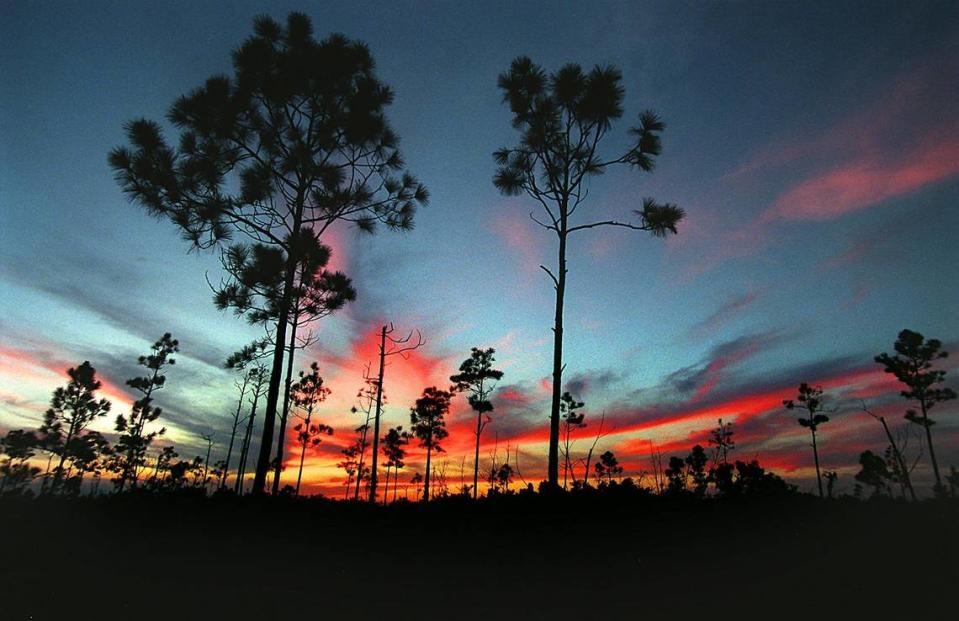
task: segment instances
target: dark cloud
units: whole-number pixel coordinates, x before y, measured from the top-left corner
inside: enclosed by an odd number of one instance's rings
[[[688,334],[691,338],[700,339],[707,337],[721,326],[727,324],[743,314],[745,310],[755,302],[758,296],[755,292],[748,292],[743,294],[731,296],[726,302],[707,317],[689,329]]]
[[[565,381],[565,389],[579,399],[585,399],[592,394],[601,394],[608,391],[615,384],[625,377],[625,372],[608,369],[581,372],[570,375]]]
[[[712,390],[719,386],[721,380],[725,381],[731,369],[747,359],[774,349],[790,340],[794,336],[778,331],[766,332],[741,336],[714,346],[700,362],[677,370],[667,375],[659,388],[684,398],[706,388]]]

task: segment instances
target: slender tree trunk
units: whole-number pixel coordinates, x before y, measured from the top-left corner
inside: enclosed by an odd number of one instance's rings
[[[270,465],[276,416],[285,349],[283,345],[286,341],[286,332],[292,304],[292,292],[298,259],[289,248],[283,292],[280,302],[276,327],[275,342],[267,400],[263,433],[252,490],[253,494],[263,494],[266,489],[266,480]],[[291,230],[297,235],[300,230],[305,198],[300,190],[297,197]]]
[[[129,435],[136,440],[131,443],[131,447],[127,453],[126,459],[126,463],[121,474],[117,493],[123,492],[127,480],[131,480],[131,487],[136,487],[137,471],[136,462],[138,459],[136,456],[136,448],[142,435],[143,428],[145,422],[142,418],[142,411],[141,414],[141,421],[136,425],[131,425],[134,432]],[[140,400],[146,400],[151,398],[152,392],[155,386],[156,379],[159,374],[159,369],[154,369],[153,375],[150,381],[149,388]]]
[[[814,458],[816,470],[819,497],[823,499],[823,490],[821,477],[820,472],[820,467],[818,455],[818,452],[815,429],[811,430],[812,438],[812,444],[814,452]]]
[[[552,380],[552,393],[548,461],[548,483],[554,487],[558,487],[558,468],[559,458],[558,454],[560,419],[560,401],[562,384],[563,362],[563,314],[566,280],[566,210],[563,204],[562,209],[562,217],[558,264],[554,326],[554,348]]]
[[[207,493],[208,474],[209,468],[209,463],[211,454],[212,446],[213,445],[211,441],[208,441],[208,449],[206,454],[206,458],[204,464],[203,479],[203,483],[204,493]]]
[[[945,489],[942,484],[938,465],[934,450],[931,433],[931,426],[927,414],[927,407],[924,399],[920,399],[920,403],[929,452],[936,482],[936,488],[935,492],[937,496],[941,495],[945,493]]]
[[[482,428],[482,412],[479,412],[477,416],[476,443],[475,447],[474,462],[473,493],[473,499],[476,500],[478,496],[478,479],[479,461],[480,439]]]
[[[298,325],[295,318],[291,325],[291,335],[289,343],[289,354],[287,361],[286,376],[284,386],[284,397],[282,414],[280,418],[280,424],[277,441],[277,457],[272,487],[272,492],[274,495],[278,493],[281,480],[281,475],[285,449],[285,437],[289,412],[290,398],[294,360],[296,336]]]
[[[75,433],[75,425],[71,423],[68,433],[64,442],[59,461],[54,473],[53,483],[51,487],[51,493],[56,493],[57,489],[62,481],[63,468],[69,447]]]
[[[251,407],[244,436],[244,441],[242,450],[237,478],[234,489],[237,494],[242,494],[243,490],[246,467],[249,455],[249,451],[252,439],[252,435],[260,393],[258,389],[254,394],[254,398]]]
[[[360,491],[362,476],[362,471],[365,458],[365,454],[367,447],[367,437],[369,430],[369,422],[370,416],[368,411],[361,441],[361,450],[358,463],[356,484],[355,489],[354,500],[359,500]]]
[[[267,395],[267,401],[261,443],[255,471],[252,493],[259,495],[265,493],[267,474],[270,470],[274,431],[280,384],[283,367],[284,347],[278,345],[274,350],[270,379]],[[275,337],[277,343],[284,343],[286,338],[286,330],[291,297],[290,290],[292,283],[292,271],[288,270],[289,274],[286,280]]]
[[[431,445],[428,445],[427,449],[426,472],[424,480],[424,487],[423,498],[424,502],[428,502],[430,497],[431,461]]]
[[[49,453],[48,459],[45,472],[41,484],[40,495],[46,494],[50,480],[50,475],[53,457],[54,457],[54,453]]]
[[[239,418],[246,389],[249,380],[245,377],[244,378],[234,417],[228,449],[222,474],[219,487],[221,490],[225,487],[228,476],[229,468],[236,434],[239,423]]]
[[[589,449],[586,460],[585,465],[584,479],[583,486],[584,490],[588,485],[588,480],[591,461],[591,457],[596,443]]]
[[[390,467],[389,462],[387,465],[384,492],[384,499],[383,503],[384,507],[388,505],[388,500],[390,477]]]
[[[305,458],[306,442],[301,440],[301,455],[296,485],[295,491],[295,495],[299,496],[303,467]]]
[[[381,415],[382,399],[385,359],[385,346],[387,326],[383,325],[381,332],[380,354],[375,411],[370,482],[369,503],[375,503],[376,498],[377,476],[377,469],[379,438],[380,419]]]
[[[917,500],[916,495],[912,486],[910,477],[903,458],[898,446],[894,439],[886,422],[884,417],[878,417],[882,425],[894,454],[895,458],[900,470],[902,480],[899,482],[908,490],[913,501]]]

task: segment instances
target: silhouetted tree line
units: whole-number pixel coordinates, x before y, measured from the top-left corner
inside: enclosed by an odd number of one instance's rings
[[[348,222],[365,232],[412,229],[416,208],[428,202],[428,191],[407,170],[386,115],[394,91],[378,79],[368,47],[338,34],[317,41],[307,16],[292,12],[284,25],[264,16],[254,20],[254,32],[233,54],[233,76],[215,76],[173,103],[166,116],[179,138],[169,144],[159,123],[142,118],[126,124],[129,145],[112,150],[108,160],[123,191],[150,214],[173,223],[193,249],[218,252],[225,277],[212,287],[214,305],[264,329],[264,336],[231,355],[224,366],[238,373],[225,455],[213,464],[214,437],[206,433],[205,455],[182,460],[174,447],[154,445],[165,435],[157,400],[180,343],[165,333],[138,362],[144,374],[126,381],[137,397],[128,411],[117,415],[111,435],[90,428],[111,412],[111,403],[96,394],[102,385],[89,361],[68,370],[68,384],[57,389],[37,431],[12,430],[2,440],[1,493],[79,494],[87,480],[92,494],[99,493],[101,477],[109,476],[115,492],[191,490],[243,494],[250,474],[252,493],[299,494],[307,457],[334,430],[317,418],[328,394],[316,362],[293,378],[296,354],[317,340],[310,326],[357,300],[348,275],[328,269],[332,251],[322,240],[331,227]],[[526,195],[542,209],[529,217],[558,238],[557,264],[543,269],[555,287],[553,363],[546,480],[541,492],[629,489],[689,498],[795,493],[795,489],[754,461],[728,461],[736,446],[731,422],[720,420],[710,436],[710,451],[696,444],[687,456],[664,456],[651,447],[649,469],[626,468],[610,449],[593,458],[598,442],[611,430],[586,418],[584,403],[562,388],[564,309],[568,270],[567,252],[572,233],[608,226],[643,231],[660,238],[675,233],[685,214],[680,207],[648,198],[633,210],[635,222],[577,218],[587,199],[589,180],[616,166],[652,172],[666,124],[651,110],[639,114],[624,152],[603,156],[601,148],[613,125],[624,114],[622,76],[616,67],[567,65],[550,75],[527,57],[519,57],[497,80],[520,137],[517,145],[496,151],[494,185],[506,195]],[[452,495],[478,497],[482,471],[489,496],[534,492],[534,484],[523,479],[519,451],[508,448],[502,463],[495,448],[488,467],[480,466],[481,439],[495,412],[492,395],[504,372],[495,368],[495,350],[474,348],[445,387],[427,386],[409,410],[409,427],[391,426],[381,438],[386,360],[405,355],[426,343],[417,330],[399,339],[390,323],[380,329],[377,373],[368,364],[353,412],[363,418],[338,465],[345,473],[344,498],[373,502]],[[954,492],[959,481],[954,467],[944,475],[936,458],[930,413],[936,405],[957,397],[933,363],[947,356],[940,342],[903,329],[894,346],[896,354],[880,354],[874,360],[903,384],[908,428],[893,428],[863,403],[861,409],[882,424],[887,446],[860,454],[857,493],[866,485],[873,495],[917,499],[910,474],[927,452],[939,497]],[[819,497],[832,497],[839,474],[820,463],[821,429],[836,411],[821,387],[802,382],[796,397],[782,403],[809,430]],[[476,417],[472,483],[466,483],[463,456],[458,493],[451,492],[445,455],[446,417],[457,394],[463,394]],[[299,458],[296,485],[282,484],[290,417]],[[399,498],[399,471],[406,469],[408,445],[414,440],[425,453],[424,471],[408,474]],[[575,457],[575,445],[592,423],[596,431],[586,455]],[[379,481],[381,452],[386,474],[381,490]],[[251,459],[259,422],[259,455]]]
[[[88,495],[100,494],[101,477],[110,476],[114,491],[243,493],[252,426],[265,381],[265,368],[248,349],[233,354],[227,364],[244,372],[236,383],[240,397],[232,417],[231,434],[225,458],[212,464],[213,435],[205,433],[206,455],[183,460],[172,445],[149,450],[166,429],[153,427],[163,410],[154,404],[154,394],[166,385],[165,369],[173,365],[180,343],[167,332],[137,361],[147,372],[126,382],[142,396],[114,420],[114,441],[89,427],[112,410],[112,403],[96,395],[102,384],[89,361],[67,371],[68,383],[54,390],[42,424],[36,431],[12,430],[1,440],[0,493],[79,495],[88,480]],[[605,450],[589,470],[595,443],[604,436],[604,416],[586,458],[575,460],[573,431],[587,428],[585,405],[566,391],[562,397],[563,427],[564,487],[572,493],[615,491],[689,498],[759,496],[794,494],[797,488],[762,467],[758,461],[729,461],[737,447],[732,423],[719,419],[709,438],[710,449],[695,444],[687,455],[664,458],[650,447],[650,467],[628,476],[612,450]],[[382,503],[410,500],[410,486],[415,500],[460,495],[478,498],[479,452],[474,453],[473,485],[463,484],[456,494],[447,485],[446,462],[438,470],[433,458],[444,453],[443,440],[448,437],[446,419],[456,392],[464,392],[477,417],[476,446],[496,407],[488,398],[503,372],[494,368],[495,350],[474,348],[446,389],[427,387],[410,409],[410,428],[391,427],[381,440],[386,469]],[[896,355],[880,354],[875,360],[905,385],[902,396],[912,404],[905,414],[906,425],[918,425],[931,443],[929,411],[937,404],[956,397],[951,389],[939,387],[946,372],[932,368],[933,362],[947,356],[940,342],[904,329],[895,344]],[[922,453],[908,459],[908,427],[896,437],[885,419],[862,406],[863,410],[882,424],[889,443],[880,455],[868,449],[860,455],[854,495],[859,498],[867,486],[875,497],[917,498],[909,476]],[[330,393],[314,361],[291,388],[291,412],[300,422],[293,427],[300,449],[296,486],[282,488],[292,494],[299,495],[307,450],[318,446],[334,429],[318,420],[318,408]],[[820,468],[816,430],[839,408],[827,406],[822,388],[801,383],[796,399],[783,401],[787,411],[803,410],[799,424],[810,430],[819,496],[833,498],[837,472]],[[354,412],[366,412],[366,422],[357,429],[357,440],[342,451],[346,459],[338,465],[347,475],[344,498],[358,500],[360,480],[370,481],[369,466],[363,466],[368,428],[378,380],[366,373]],[[493,451],[487,471],[487,496],[534,493],[532,482],[513,490],[514,478],[521,475],[518,449],[513,458],[507,446],[505,463]],[[427,452],[424,473],[412,472],[399,496],[399,472],[406,466],[407,446],[413,439]],[[934,491],[939,496],[955,493],[959,478],[953,466],[945,477],[936,480]],[[231,470],[230,462],[238,430],[244,426],[239,464]],[[555,490],[546,480],[540,484],[540,492]],[[230,476],[236,477],[232,489],[228,485]],[[592,472],[596,486],[588,482]]]

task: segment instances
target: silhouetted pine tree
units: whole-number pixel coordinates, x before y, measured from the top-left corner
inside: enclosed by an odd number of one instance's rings
[[[350,280],[344,273],[326,270],[332,251],[305,230],[290,245],[295,244],[294,253],[300,259],[295,267],[296,275],[292,283],[293,294],[288,315],[290,335],[286,348],[286,365],[283,404],[277,437],[277,464],[284,462],[286,429],[289,414],[293,367],[296,350],[306,348],[316,340],[311,331],[304,335],[297,331],[341,309],[357,297]],[[243,245],[238,244],[229,247],[222,257],[222,263],[231,280],[221,284],[216,290],[215,305],[222,310],[230,308],[239,316],[244,316],[252,324],[272,325],[277,321],[284,283],[285,258],[281,250],[263,244]],[[280,471],[275,471],[272,492],[277,494],[281,480]],[[271,350],[277,346],[269,335],[260,345]]]
[[[885,493],[892,497],[892,490],[890,484],[893,478],[891,473],[887,467],[886,461],[881,457],[868,450],[860,453],[859,462],[861,468],[860,472],[855,475],[855,480],[865,485],[871,486],[874,490],[873,495],[878,496]]]
[[[906,419],[924,428],[935,479],[935,490],[938,496],[945,493],[932,441],[931,428],[935,423],[928,415],[929,411],[939,403],[956,398],[956,392],[949,388],[936,388],[935,385],[944,382],[946,371],[933,369],[933,362],[948,357],[948,352],[940,351],[942,343],[936,339],[926,340],[922,334],[907,329],[901,331],[894,346],[896,354],[891,356],[885,352],[875,357],[875,361],[883,366],[886,373],[892,374],[908,388],[900,393],[906,400],[916,401],[920,410],[911,409],[907,410]]]
[[[721,417],[718,421],[718,426],[710,432],[709,443],[715,446],[714,463],[728,463],[728,453],[736,447],[733,438],[732,422],[724,422]]]
[[[600,455],[600,460],[595,465],[595,474],[602,484],[604,478],[607,485],[611,484],[614,477],[620,476],[623,472],[623,467],[619,465],[618,461],[612,451],[606,451]]]
[[[861,409],[880,423],[888,440],[886,460],[889,464],[892,475],[901,488],[904,498],[907,489],[913,502],[917,499],[911,480],[910,474],[911,470],[907,465],[903,453],[904,448],[894,437],[884,417],[874,413],[867,408],[864,401]],[[908,433],[903,441],[903,446],[908,438]]]
[[[563,438],[564,475],[563,476],[563,489],[567,489],[567,480],[569,476],[573,476],[571,459],[570,455],[571,445],[571,435],[574,430],[584,428],[588,425],[584,422],[585,417],[585,413],[577,413],[577,410],[584,407],[585,403],[576,401],[569,392],[564,392],[561,398],[560,407]]]
[[[250,379],[250,391],[249,402],[250,408],[246,423],[234,487],[234,492],[242,495],[247,465],[254,429],[258,405],[267,388],[269,377],[267,368],[262,364],[256,364],[248,370],[247,375]]]
[[[239,380],[234,380],[234,384],[239,393],[235,410],[232,417],[231,430],[227,453],[223,461],[223,465],[220,478],[219,488],[224,490],[228,478],[233,449],[237,432],[241,422],[241,418],[242,410],[247,391],[249,385],[250,377],[248,373],[244,373]]]
[[[321,435],[333,435],[333,428],[325,424],[312,422],[317,405],[325,400],[331,393],[330,389],[324,386],[324,382],[318,371],[318,363],[312,362],[309,373],[300,371],[299,380],[293,387],[291,394],[293,403],[299,411],[298,417],[303,421],[294,427],[301,447],[301,452],[295,494],[299,494],[306,451],[308,447],[318,446],[322,441]]]
[[[439,389],[435,387],[425,388],[421,397],[417,399],[410,413],[411,421],[411,432],[419,441],[419,446],[427,449],[427,454],[423,492],[423,500],[428,502],[430,495],[431,463],[432,452],[443,452],[440,441],[447,437],[448,433],[445,427],[445,416],[449,410],[452,397],[452,392]]]
[[[403,430],[403,426],[399,426],[389,429],[382,439],[383,445],[382,449],[386,460],[386,484],[384,492],[384,505],[388,503],[389,489],[389,474],[391,467],[394,471],[394,489],[393,500],[395,501],[399,469],[403,468],[405,464],[404,460],[406,454],[405,447],[409,442],[412,436],[409,432]]]
[[[370,503],[375,503],[378,483],[378,470],[379,434],[384,393],[384,379],[386,360],[391,357],[396,356],[407,358],[410,352],[424,345],[425,341],[419,331],[411,330],[406,337],[398,338],[393,336],[394,327],[391,323],[381,327],[380,333],[378,374],[375,383],[376,390],[375,407],[373,417],[371,462],[368,499]],[[415,344],[412,338],[415,331],[417,338]]]
[[[812,387],[804,382],[799,386],[797,399],[793,400],[784,400],[783,405],[789,410],[798,409],[805,410],[808,414],[808,418],[799,418],[798,423],[802,426],[810,429],[817,479],[818,491],[820,498],[824,497],[817,442],[817,430],[820,425],[829,421],[829,417],[818,412],[823,411],[823,391],[821,387]]]
[[[359,501],[362,478],[362,473],[366,467],[365,462],[366,452],[369,445],[368,439],[371,418],[374,414],[374,409],[377,405],[380,409],[387,401],[387,397],[379,383],[378,377],[372,376],[370,366],[366,365],[363,376],[364,383],[356,395],[358,405],[351,408],[351,413],[364,416],[364,423],[356,428],[358,451],[356,484],[354,498]]]
[[[127,385],[143,395],[133,403],[129,417],[118,415],[115,424],[115,430],[118,434],[115,450],[117,457],[118,478],[114,481],[118,492],[122,492],[128,483],[132,488],[137,485],[140,470],[145,464],[147,451],[153,440],[165,433],[165,428],[149,432],[145,432],[146,425],[157,420],[162,415],[162,408],[152,406],[154,392],[164,387],[166,378],[161,372],[164,368],[176,364],[172,355],[179,351],[178,342],[170,333],[166,333],[154,343],[148,355],[139,357],[138,364],[147,369],[147,375],[126,380]]]
[[[87,360],[80,365],[67,371],[70,380],[66,386],[54,389],[50,407],[46,412],[39,432],[47,439],[50,450],[57,454],[59,458],[54,474],[51,491],[58,492],[67,474],[66,466],[72,466],[72,462],[84,462],[89,445],[82,439],[89,425],[98,418],[105,416],[111,408],[110,402],[105,399],[97,399],[95,393],[103,384],[96,378],[96,371]]]
[[[11,430],[4,437],[0,438],[0,455],[6,455],[5,459],[0,460],[0,494],[13,492],[18,493],[22,492],[41,471],[39,467],[33,466],[29,463],[30,459],[35,456],[38,445],[38,439],[34,433],[21,430]]]
[[[699,497],[703,497],[706,493],[709,481],[708,473],[706,467],[708,462],[708,458],[703,447],[695,444],[690,453],[685,459],[685,463],[687,467],[687,475],[691,478],[693,486],[693,493]]]
[[[596,66],[586,74],[578,64],[568,64],[549,76],[526,56],[513,60],[509,70],[499,76],[498,85],[513,114],[513,125],[521,134],[519,146],[499,150],[493,155],[498,168],[493,179],[494,185],[505,195],[528,195],[542,207],[541,219],[529,214],[535,223],[558,236],[557,272],[541,266],[551,279],[556,291],[553,370],[548,467],[548,482],[558,486],[560,409],[563,363],[563,313],[566,289],[568,237],[574,232],[608,226],[647,231],[659,237],[674,233],[685,212],[675,205],[645,198],[641,208],[633,210],[639,222],[629,223],[599,218],[577,224],[574,216],[587,198],[590,179],[620,164],[648,172],[654,168],[654,158],[661,153],[660,132],[666,127],[656,114],[647,110],[639,116],[639,124],[629,130],[631,144],[623,154],[611,157],[600,156],[599,148],[615,120],[621,118],[624,93],[620,71],[610,66]]]
[[[688,478],[686,462],[681,457],[671,456],[668,462],[668,466],[664,471],[667,482],[667,486],[666,491],[672,494],[678,494],[686,491]]]
[[[503,372],[493,368],[495,349],[491,348],[483,350],[473,347],[471,351],[471,356],[462,363],[459,368],[459,373],[449,377],[456,391],[467,393],[468,402],[477,415],[476,439],[474,459],[473,498],[476,499],[478,490],[479,452],[481,435],[485,427],[491,420],[491,413],[494,407],[488,398],[495,386],[495,382],[503,378]]]
[[[308,234],[318,240],[334,222],[348,221],[371,233],[381,224],[391,229],[410,229],[417,203],[424,204],[428,197],[426,189],[404,170],[395,135],[385,118],[385,111],[394,93],[377,79],[368,47],[335,34],[319,42],[314,39],[310,19],[301,13],[290,13],[285,27],[267,16],[254,20],[254,33],[233,53],[234,77],[216,76],[174,103],[167,117],[181,132],[177,147],[167,146],[157,123],[141,119],[128,124],[127,131],[132,148],[115,148],[108,159],[126,193],[154,215],[171,219],[196,249],[214,247],[238,232],[254,243],[265,244],[281,251],[286,262],[276,310],[275,342],[260,451],[253,485],[254,493],[264,492],[270,461],[283,367],[283,358],[299,260],[300,235]]]

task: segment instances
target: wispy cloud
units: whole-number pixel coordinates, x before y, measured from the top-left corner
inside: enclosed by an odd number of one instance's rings
[[[879,149],[875,152],[865,154],[830,170],[806,178],[784,192],[759,218],[764,223],[776,220],[829,220],[882,203],[888,199],[908,193],[959,174],[959,123],[932,129],[922,143],[904,152]]]
[[[759,296],[754,290],[744,293],[730,296],[728,300],[707,317],[690,328],[688,332],[690,337],[698,340],[708,336],[713,333],[719,328],[742,316],[753,304]]]

